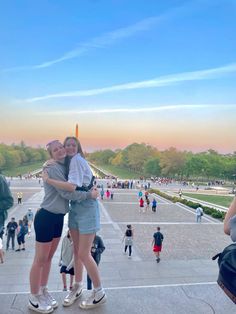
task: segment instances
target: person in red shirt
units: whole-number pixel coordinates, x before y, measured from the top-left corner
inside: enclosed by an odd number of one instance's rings
[[[139,201],[140,209],[139,211],[141,212],[141,211],[144,206],[144,201],[142,197],[141,197]]]

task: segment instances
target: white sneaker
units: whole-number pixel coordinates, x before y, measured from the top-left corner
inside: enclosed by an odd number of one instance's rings
[[[82,285],[76,284],[74,284],[70,292],[69,293],[65,298],[63,302],[63,306],[67,307],[68,306],[72,305],[80,296],[81,298],[82,292]]]
[[[53,309],[57,308],[58,307],[58,303],[52,296],[48,291],[47,287],[46,287],[42,289],[42,293],[46,300],[47,304],[53,307]]]
[[[81,302],[79,306],[83,309],[88,309],[93,308],[105,303],[107,298],[106,297],[105,291],[102,289],[100,289],[100,290],[96,292],[93,289],[92,295],[86,300]]]
[[[46,300],[44,296],[42,295],[37,295],[35,296],[31,295],[29,299],[28,308],[36,312],[41,313],[45,313],[45,314],[53,312],[53,307],[50,305],[48,305]]]

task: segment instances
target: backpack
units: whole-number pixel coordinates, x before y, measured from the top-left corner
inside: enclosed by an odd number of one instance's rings
[[[236,304],[236,243],[233,243],[228,246],[220,253],[219,253],[213,257],[212,256],[212,260],[218,259],[219,273],[217,281],[218,284],[230,299]]]

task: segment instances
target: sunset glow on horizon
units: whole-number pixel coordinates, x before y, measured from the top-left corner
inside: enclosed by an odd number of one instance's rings
[[[69,135],[75,135],[75,127],[78,122],[80,140],[85,151],[123,148],[135,142],[149,144],[163,150],[172,147],[182,150],[197,152],[213,149],[221,153],[231,153],[236,151],[235,137],[236,131],[236,43],[234,39],[236,31],[236,8],[231,0],[201,1],[161,1],[151,0],[147,3],[143,0],[139,2],[122,0],[105,3],[101,1],[71,1],[70,6],[64,0],[59,3],[23,1],[19,3],[13,0],[13,4],[4,2],[0,14],[0,39],[2,48],[0,52],[0,143],[10,144],[24,142],[28,145],[44,147],[47,142],[54,138],[62,140]]]

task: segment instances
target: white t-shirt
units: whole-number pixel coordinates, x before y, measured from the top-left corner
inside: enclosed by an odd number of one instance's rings
[[[0,240],[0,251],[3,247],[3,243],[1,237]]]
[[[196,214],[197,216],[201,216],[202,212],[202,208],[200,207],[199,206],[196,210]]]
[[[78,153],[72,159],[70,164],[69,171],[68,182],[69,182],[76,185],[80,187],[84,186],[88,186],[90,184],[93,174],[91,170],[87,161]]]

